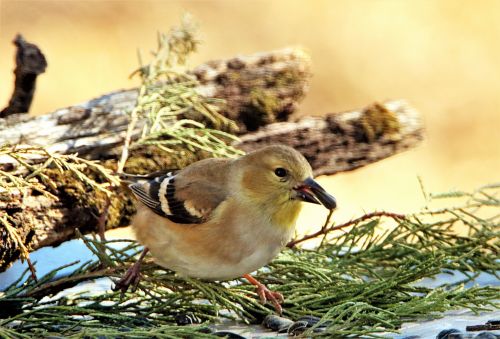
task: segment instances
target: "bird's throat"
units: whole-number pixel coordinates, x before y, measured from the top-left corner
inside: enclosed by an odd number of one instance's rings
[[[291,200],[279,206],[272,214],[272,218],[273,224],[287,229],[295,227],[297,219],[303,205],[297,201]]]

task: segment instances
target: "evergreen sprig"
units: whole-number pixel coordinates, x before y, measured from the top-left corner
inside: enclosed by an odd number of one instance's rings
[[[353,226],[349,232],[337,230],[329,233],[319,247],[312,249],[295,248],[285,250],[271,263],[258,271],[257,278],[285,296],[284,315],[293,319],[306,315],[321,317],[320,323],[308,331],[307,335],[332,337],[361,336],[375,337],[387,332],[396,332],[403,322],[437,318],[450,309],[466,308],[476,313],[498,308],[499,286],[470,286],[480,272],[497,276],[500,266],[498,258],[500,218],[498,196],[500,185],[490,185],[470,194],[439,196],[454,199],[453,206],[438,210],[426,209],[422,212],[388,221],[379,215]],[[36,282],[29,278],[21,285],[22,278],[3,293],[0,303],[18,311],[0,320],[0,337],[19,338],[35,335],[41,336],[58,335],[77,337],[83,333],[87,336],[154,337],[195,337],[202,334],[204,326],[175,327],[175,315],[188,314],[208,324],[228,319],[250,323],[257,322],[265,315],[273,312],[271,307],[259,303],[253,287],[240,280],[228,282],[206,282],[195,279],[181,278],[147,260],[142,269],[142,279],[137,291],[122,295],[118,292],[108,291],[97,294],[68,295],[47,303],[46,296],[53,296],[63,288],[79,282],[107,276],[114,279],[120,277],[141,249],[136,242],[127,241],[118,248],[115,241],[102,242],[94,238],[82,238],[96,256],[94,261],[82,264],[74,264],[76,271],[69,276],[56,278],[57,269]],[[455,274],[460,271],[465,278],[461,281],[452,283],[442,278],[437,287],[431,288],[421,283],[422,279],[431,279],[440,274]],[[327,326],[320,332],[314,332],[318,326]]]
[[[159,33],[157,50],[153,54],[151,62],[146,66],[141,66],[134,74],[138,74],[142,80],[136,104],[130,115],[130,122],[121,159],[118,168],[120,172],[123,168],[128,157],[128,149],[143,145],[154,146],[167,153],[192,152],[203,151],[214,157],[230,157],[243,153],[229,145],[238,139],[231,133],[237,131],[236,123],[220,114],[217,104],[220,100],[208,97],[199,92],[198,88],[200,84],[195,76],[187,72],[184,67],[190,55],[195,52],[199,43],[196,37],[197,29],[190,16],[186,15],[183,19],[180,27],[175,27],[167,34]],[[136,141],[132,142],[132,134],[139,119],[145,122],[142,133]]]

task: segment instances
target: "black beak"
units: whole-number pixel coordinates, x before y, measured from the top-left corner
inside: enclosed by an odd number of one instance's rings
[[[328,209],[335,209],[337,205],[336,203],[336,199],[322,188],[316,181],[311,178],[307,178],[303,183],[295,188],[297,194],[297,198],[303,201],[318,204],[322,204]]]

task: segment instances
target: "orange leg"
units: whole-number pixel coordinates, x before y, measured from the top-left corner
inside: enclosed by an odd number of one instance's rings
[[[278,292],[271,291],[263,284],[253,277],[248,274],[242,276],[249,281],[253,285],[257,287],[257,293],[259,296],[262,303],[265,304],[269,300],[273,305],[277,313],[281,315],[282,313],[282,308],[280,304],[284,302],[284,299],[282,294]]]
[[[141,277],[140,270],[142,261],[149,250],[148,248],[144,248],[144,249],[137,261],[130,267],[124,275],[115,285],[114,290],[121,290],[124,294],[132,284],[134,292],[137,287]]]

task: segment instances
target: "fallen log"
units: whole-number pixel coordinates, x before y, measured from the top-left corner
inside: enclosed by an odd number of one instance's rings
[[[360,110],[328,114],[322,117],[308,117],[295,121],[287,121],[306,91],[309,75],[309,60],[300,50],[289,49],[206,63],[193,71],[201,84],[199,90],[206,94],[225,99],[227,103],[221,107],[223,114],[239,123],[241,140],[234,146],[248,151],[273,143],[287,144],[296,148],[308,158],[316,174],[328,174],[355,169],[417,145],[422,138],[422,127],[417,112],[403,101],[393,101],[382,104],[374,104]],[[82,104],[62,109],[47,115],[36,117],[13,115],[0,120],[0,144],[24,144],[45,146],[49,150],[67,154],[76,153],[89,159],[97,159],[112,167],[116,164],[128,123],[128,113],[134,105],[137,94],[136,89],[111,93]],[[29,250],[60,243],[75,236],[76,228],[85,233],[97,231],[98,220],[105,204],[105,194],[91,189],[84,183],[54,170],[50,174],[58,186],[52,192],[56,199],[32,192],[15,201],[4,202],[0,200],[0,211],[9,216],[21,242]],[[128,225],[134,209],[130,194],[124,189],[119,189],[111,199],[106,229]],[[0,272],[20,256],[19,244],[3,229],[0,233]],[[137,150],[131,157],[127,171],[134,172],[134,161],[138,161],[142,170],[154,171],[166,166],[165,154],[157,155]],[[0,165],[12,162],[12,158],[0,157]],[[137,135],[142,127],[140,122],[137,127]]]

